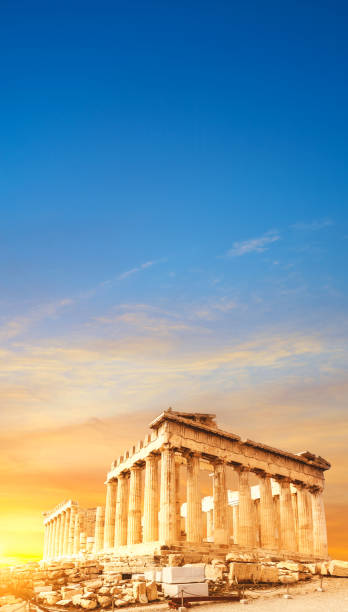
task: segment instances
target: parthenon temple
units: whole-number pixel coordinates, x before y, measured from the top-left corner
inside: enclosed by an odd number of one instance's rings
[[[295,455],[219,429],[213,414],[183,413],[167,409],[150,423],[151,433],[113,462],[106,478],[106,504],[93,509],[83,509],[73,500],[64,502],[51,511],[44,513],[44,559],[55,559],[87,554],[118,556],[127,555],[155,554],[163,548],[176,551],[235,550],[272,551],[285,558],[322,560],[328,558],[326,527],[323,499],[324,473],[331,466],[326,460],[307,451]]]

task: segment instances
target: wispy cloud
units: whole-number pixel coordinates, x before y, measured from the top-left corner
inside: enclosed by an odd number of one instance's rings
[[[323,218],[325,219],[313,220],[314,221],[308,223],[300,222],[294,224],[290,226],[290,228],[296,230],[311,231],[315,231],[334,225],[334,223],[331,219],[327,218]]]
[[[9,340],[18,336],[27,331],[32,326],[47,318],[55,318],[59,314],[61,310],[73,304],[74,300],[69,298],[65,298],[54,302],[50,302],[33,308],[27,315],[19,316],[5,321],[0,327],[0,340],[1,342]]]
[[[226,255],[229,257],[241,256],[247,254],[255,252],[259,253],[267,250],[270,244],[280,240],[280,234],[275,230],[271,230],[263,235],[262,236],[239,242],[234,242],[232,248],[227,251]]]
[[[159,263],[161,263],[165,261],[165,259],[160,259],[158,260],[154,260],[145,262],[136,267],[127,270],[121,274],[117,277],[117,280],[123,280],[135,274],[153,266]]]

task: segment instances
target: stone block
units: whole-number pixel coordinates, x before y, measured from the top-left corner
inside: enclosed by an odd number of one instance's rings
[[[144,575],[146,581],[151,581],[156,580],[156,570],[154,569],[150,570],[145,570]]]
[[[229,578],[230,582],[235,582],[239,583],[248,582],[255,582],[259,581],[260,573],[260,568],[259,564],[255,563],[249,563],[231,562],[230,567]]]
[[[172,597],[181,597],[182,593],[185,598],[185,595],[204,596],[208,596],[208,584],[205,582],[196,582],[192,583],[181,583],[177,584],[171,583],[172,584],[164,583],[162,585],[163,591],[165,595]]]
[[[62,587],[61,591],[63,599],[70,598],[75,595],[81,594],[81,596],[84,592],[83,588],[81,587],[74,587],[76,586],[71,587],[65,586],[67,587]]]
[[[100,595],[98,594],[97,598],[98,604],[101,606],[99,607],[105,608],[110,607],[112,603],[112,599],[110,596],[104,595]]]
[[[58,601],[57,601],[55,605],[62,607],[69,607],[72,603],[72,599],[62,599]]]
[[[156,573],[155,579],[157,583],[161,583],[162,581],[162,569],[158,569],[157,568]]]
[[[296,577],[294,575],[288,574],[289,575],[284,574],[279,576],[279,582],[283,584],[289,584],[296,583],[297,581]]]
[[[301,563],[296,562],[292,561],[282,561],[277,564],[278,569],[280,569],[297,572],[299,571],[303,571],[305,570],[305,566]]]
[[[204,565],[202,564],[200,565],[187,565],[180,567],[166,567],[162,568],[162,581],[168,584],[179,583],[183,583],[204,582],[205,578],[205,572]]]
[[[142,581],[138,581],[133,583],[133,596],[137,602],[144,604],[149,602],[148,601],[148,600],[146,592],[146,583]]]
[[[80,604],[80,603],[82,596],[83,595],[80,594],[72,596],[72,601],[74,606],[79,606]]]
[[[92,590],[101,588],[103,585],[103,581],[100,579],[96,579],[98,580],[88,580],[84,581],[84,586]]]
[[[348,561],[334,560],[333,560],[329,563],[328,568],[329,574],[333,576],[342,577],[348,577]]]
[[[168,557],[168,565],[172,567],[176,567],[180,566],[184,563],[184,559],[183,555],[177,554],[169,554]]]
[[[51,592],[46,594],[44,600],[47,605],[53,605],[62,598],[60,596],[58,593],[55,592]]]
[[[212,581],[221,580],[223,577],[225,569],[225,566],[216,565],[214,566],[211,564],[206,564],[205,567],[205,578]]]
[[[146,592],[147,598],[149,602],[154,601],[156,601],[158,598],[157,586],[155,581],[152,581],[146,584]]]
[[[85,609],[92,609],[96,608],[98,604],[96,600],[92,599],[88,599],[82,598],[80,600],[80,606]]]
[[[110,595],[111,592],[110,587],[104,586],[100,588],[98,592],[99,595],[106,595],[106,596]]]
[[[48,592],[52,591],[52,585],[36,585],[33,587],[34,593],[36,593]]]
[[[226,561],[229,562],[256,562],[257,560],[257,556],[252,553],[241,553],[237,551],[229,552],[226,556]]]
[[[259,578],[259,582],[266,583],[275,583],[279,582],[279,571],[277,567],[273,566],[269,566],[261,565]]]

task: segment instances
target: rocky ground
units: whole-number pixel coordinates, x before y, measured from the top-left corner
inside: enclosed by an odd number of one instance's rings
[[[0,612],[17,612],[14,605],[26,600],[53,611],[65,609],[69,612],[86,610],[136,607],[147,604],[147,610],[167,607],[164,593],[166,586],[164,576],[169,573],[159,566],[136,573],[121,572],[117,561],[104,563],[97,559],[80,559],[71,561],[43,562],[9,569],[0,575]],[[291,560],[280,561],[269,556],[261,559],[252,554],[229,553],[225,558],[211,559],[210,563],[185,565],[183,557],[177,554],[169,555],[169,568],[172,575],[178,570],[192,573],[193,565],[201,576],[200,580],[208,583],[209,595],[227,595],[242,587],[247,602],[259,610],[322,610],[335,612],[348,611],[348,562],[336,561],[317,563],[299,563]],[[215,604],[203,604],[204,612],[217,607],[221,612],[227,607],[245,605],[230,602]],[[287,589],[293,595],[294,599],[283,599]],[[324,592],[317,591],[322,579],[324,586]],[[32,612],[40,608],[33,607]]]

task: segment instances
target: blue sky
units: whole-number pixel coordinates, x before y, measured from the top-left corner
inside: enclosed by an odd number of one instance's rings
[[[42,444],[57,427],[70,427],[96,417],[106,420],[133,413],[151,416],[170,404],[179,409],[214,408],[226,428],[301,452],[306,444],[341,466],[328,479],[331,503],[339,503],[347,466],[344,462],[347,431],[347,252],[348,248],[347,107],[347,3],[335,2],[117,2],[1,3],[0,193],[1,221],[0,336],[2,428],[11,433],[44,429]],[[31,447],[22,465],[35,461]],[[18,449],[26,448],[21,437]]]

